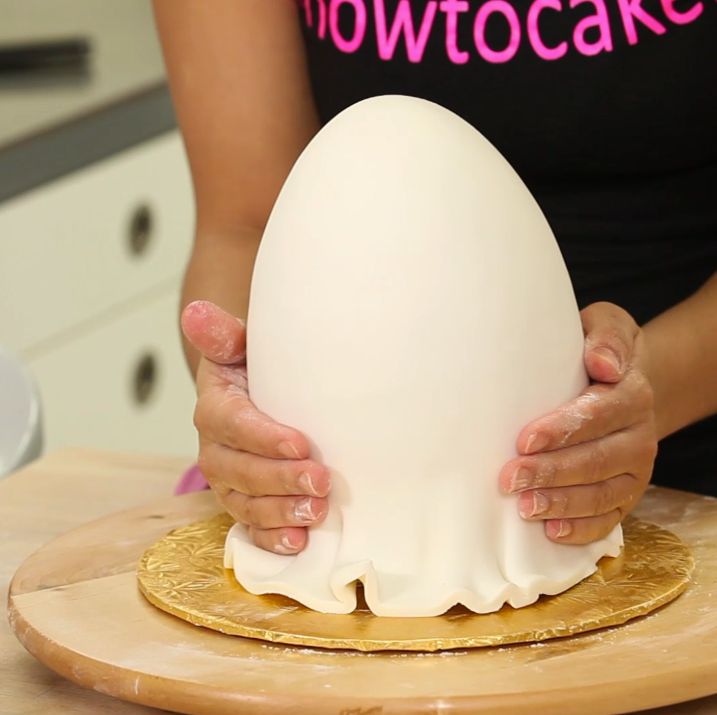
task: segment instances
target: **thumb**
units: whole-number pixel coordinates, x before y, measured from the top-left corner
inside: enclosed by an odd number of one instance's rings
[[[246,351],[246,331],[244,322],[209,301],[198,300],[187,305],[184,309],[181,316],[181,325],[184,335],[191,345],[210,361],[224,365],[239,363],[245,359]]]
[[[640,331],[639,327],[628,313],[617,305],[605,302],[599,302],[590,305],[580,312],[585,336],[585,347],[584,360],[587,371],[591,379],[599,382],[614,383],[619,382],[627,371],[632,360],[636,339]]]

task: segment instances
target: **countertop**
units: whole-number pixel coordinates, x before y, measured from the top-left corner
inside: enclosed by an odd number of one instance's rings
[[[0,46],[33,40],[84,37],[91,43],[91,52],[87,72],[74,74],[0,73],[0,200],[4,200],[173,128],[175,120],[149,0],[124,0],[113,2],[96,0],[0,0]]]
[[[180,471],[189,463],[190,459],[162,458],[86,450],[67,450],[48,455],[20,472],[0,481],[0,585],[5,593],[12,574],[29,554],[57,535],[101,516],[168,497]],[[85,714],[149,715],[160,711],[113,699],[94,691],[83,690],[44,667],[25,652],[4,620],[0,625],[0,711],[5,715],[44,715],[49,712],[70,712],[80,715]],[[717,695],[668,707],[643,712],[653,715],[717,715]]]

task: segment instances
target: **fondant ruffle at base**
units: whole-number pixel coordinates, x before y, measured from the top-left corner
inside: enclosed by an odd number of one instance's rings
[[[607,538],[588,545],[576,547],[548,542],[542,532],[543,523],[524,523],[519,520],[512,527],[514,533],[521,532],[520,540],[525,541],[521,559],[516,548],[491,553],[489,561],[478,559],[479,545],[467,552],[472,556],[463,565],[427,558],[418,569],[396,572],[378,571],[373,560],[362,557],[355,547],[356,539],[347,549],[335,524],[328,523],[311,533],[309,547],[299,555],[280,555],[266,552],[252,544],[244,526],[237,524],[228,533],[225,551],[225,567],[233,570],[238,582],[253,594],[279,594],[287,596],[316,611],[335,614],[348,614],[357,606],[356,583],[362,582],[366,602],[371,611],[378,616],[424,617],[442,614],[458,603],[477,613],[495,612],[505,604],[518,608],[534,603],[541,595],[554,595],[566,590],[594,572],[598,561],[604,556],[619,556],[622,544],[622,532],[618,525]],[[534,539],[546,540],[537,551],[534,547]],[[524,567],[529,553],[534,561],[529,569]]]

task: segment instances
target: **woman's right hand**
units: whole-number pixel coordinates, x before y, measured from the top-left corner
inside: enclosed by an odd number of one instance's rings
[[[301,551],[307,543],[307,527],[320,523],[327,514],[330,474],[324,466],[309,459],[309,443],[299,431],[276,422],[258,410],[249,399],[246,364],[246,333],[244,323],[210,302],[196,300],[184,309],[181,320],[184,336],[201,355],[196,375],[197,401],[193,419],[199,435],[199,466],[222,505],[238,522],[246,524],[255,545],[280,554],[292,554]]]

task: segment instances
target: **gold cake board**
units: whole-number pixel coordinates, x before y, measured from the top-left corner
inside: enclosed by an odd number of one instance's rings
[[[365,652],[293,646],[228,635],[193,625],[151,606],[137,589],[137,564],[145,551],[171,530],[214,516],[219,509],[210,493],[174,497],[92,522],[55,539],[26,560],[13,579],[8,602],[11,625],[26,648],[46,665],[80,685],[133,702],[192,715],[288,714],[335,715],[457,712],[461,713],[594,715],[640,710],[717,693],[717,609],[713,606],[717,585],[717,501],[683,492],[652,488],[638,507],[637,516],[672,531],[692,549],[696,565],[690,585],[677,599],[652,613],[619,626],[534,643],[436,652]]]
[[[192,623],[225,633],[280,643],[334,649],[428,651],[536,642],[616,625],[646,614],[676,598],[686,588],[694,565],[690,551],[676,535],[656,525],[629,517],[624,524],[625,546],[620,557],[602,559],[595,574],[560,595],[540,598],[536,603],[517,610],[507,605],[495,613],[478,615],[458,606],[442,616],[414,618],[376,617],[364,606],[347,615],[317,613],[284,596],[254,595],[246,591],[223,566],[224,542],[232,521],[227,515],[219,515],[173,531],[144,552],[138,570],[139,589],[154,606]]]

